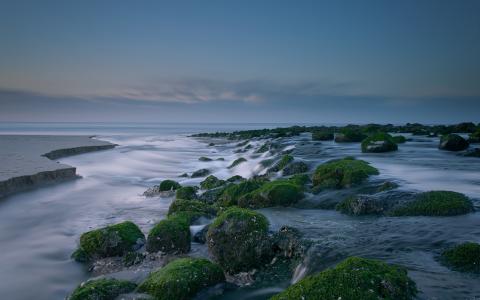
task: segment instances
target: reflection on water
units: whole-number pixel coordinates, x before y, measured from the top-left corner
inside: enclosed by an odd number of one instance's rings
[[[259,171],[258,164],[267,154],[251,159],[248,154],[234,154],[232,144],[209,147],[204,143],[188,138],[184,133],[221,130],[199,127],[163,128],[132,128],[113,129],[83,128],[75,132],[94,134],[101,133],[99,137],[120,145],[117,149],[65,158],[61,162],[76,166],[81,179],[12,196],[0,202],[0,299],[62,299],[79,283],[89,277],[83,267],[69,259],[81,233],[89,229],[129,219],[138,224],[145,233],[166,214],[171,199],[146,198],[141,195],[145,189],[163,179],[175,178],[183,184],[197,184],[201,179],[177,178],[181,174],[203,168],[210,168],[214,175],[224,179],[233,175],[251,176],[254,170]],[[358,255],[381,259],[406,266],[422,292],[419,299],[472,299],[480,296],[479,276],[453,272],[439,264],[436,259],[441,249],[462,241],[480,241],[480,213],[463,216],[440,218],[415,217],[399,218],[373,217],[349,217],[333,211],[285,208],[273,208],[261,210],[269,219],[274,230],[285,224],[297,227],[316,243],[303,265],[299,267],[297,277],[323,269],[350,255]],[[337,157],[352,155],[369,161],[381,171],[380,178],[393,179],[405,190],[425,190],[438,189],[462,192],[472,197],[478,207],[480,192],[479,160],[437,150],[438,139],[416,138],[401,146],[399,152],[387,154],[361,154],[358,144],[335,144],[331,142],[316,143],[304,142],[311,150],[302,152],[301,146],[295,147],[294,156],[312,165]],[[225,295],[225,299],[264,299],[284,288],[289,282],[258,290],[248,289],[235,291]],[[241,156],[247,157],[248,161],[233,169],[226,169],[231,162]],[[226,161],[198,162],[200,155],[215,159],[222,157]],[[193,250],[202,253],[206,250],[194,245]],[[297,142],[309,138],[303,136],[295,138]],[[202,227],[191,227],[195,232]]]

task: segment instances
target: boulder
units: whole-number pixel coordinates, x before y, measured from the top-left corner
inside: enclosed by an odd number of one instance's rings
[[[171,216],[155,225],[150,231],[147,239],[146,250],[151,253],[160,251],[164,253],[185,253],[189,251],[191,246],[191,235],[189,226],[191,221],[190,216],[183,214],[176,214]]]
[[[257,189],[240,197],[238,200],[238,206],[242,207],[255,208],[255,209],[260,208],[278,206],[289,206],[301,200],[304,196],[302,189],[302,187],[289,180],[276,180],[278,181],[267,182]]]
[[[210,171],[207,169],[200,169],[192,173],[191,178],[205,177],[206,176],[210,174]]]
[[[218,178],[213,175],[209,175],[205,180],[200,183],[200,187],[205,190],[207,190],[219,187],[225,184],[226,182],[223,180],[218,179]]]
[[[469,144],[464,138],[456,134],[449,134],[441,137],[440,143],[439,145],[439,149],[443,150],[452,151],[460,151],[464,150],[468,148]]]
[[[68,300],[112,300],[121,294],[128,293],[132,292],[136,287],[136,284],[128,281],[112,279],[107,279],[103,278],[105,279],[92,280],[82,284],[76,288],[73,292],[68,298]]]
[[[176,192],[176,199],[192,200],[197,199],[197,195],[196,192],[197,188],[192,186],[186,186],[179,188]]]
[[[201,217],[206,217],[208,218],[216,215],[216,210],[212,206],[200,201],[196,200],[192,200],[176,199],[171,204],[168,211],[168,216],[170,216],[179,213],[186,213],[190,215],[192,221]]]
[[[363,153],[376,153],[389,152],[398,150],[398,146],[394,141],[391,135],[384,133],[378,133],[364,139],[361,144],[361,148]]]
[[[431,191],[418,194],[415,198],[416,199],[394,209],[390,214],[394,216],[449,216],[466,214],[474,211],[473,204],[469,198],[460,193],[449,191]]]
[[[465,272],[480,273],[480,244],[471,242],[467,242],[456,246],[443,252],[441,256],[441,260],[444,264],[453,269],[458,271]]]
[[[332,140],[334,139],[334,135],[333,132],[329,131],[316,131],[312,132],[312,140],[317,141],[327,141]]]
[[[228,166],[229,169],[233,168],[238,165],[242,163],[248,161],[245,158],[241,157],[237,159],[232,162],[230,166]]]
[[[308,165],[305,163],[301,161],[297,161],[288,165],[283,169],[283,173],[281,173],[285,176],[288,176],[297,174],[304,173],[308,171]]]
[[[340,132],[335,135],[335,142],[339,143],[352,142],[360,142],[365,139],[368,136],[359,130],[355,129],[344,128],[340,130]]]

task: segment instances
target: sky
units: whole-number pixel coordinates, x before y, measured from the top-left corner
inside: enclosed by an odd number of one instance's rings
[[[448,0],[356,1],[337,0],[327,1],[286,1],[280,0],[206,1],[106,1],[50,1],[0,0],[0,121],[37,122],[196,122],[397,123],[414,122],[431,123],[480,122],[480,1],[473,0],[453,1]]]

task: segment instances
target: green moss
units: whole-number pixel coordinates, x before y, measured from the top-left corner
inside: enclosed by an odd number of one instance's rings
[[[286,154],[272,167],[268,169],[268,172],[278,172],[282,170],[289,164],[294,160],[294,157],[288,154]]]
[[[289,206],[299,201],[304,196],[301,187],[293,182],[288,180],[278,180],[276,181],[268,182],[256,190],[243,196],[238,200],[238,204],[240,207],[259,208],[277,206]]]
[[[397,144],[405,143],[406,142],[406,138],[404,136],[398,135],[399,136],[394,136],[392,137],[393,141]]]
[[[246,179],[239,175],[234,175],[227,179],[227,182],[231,182],[242,181]]]
[[[219,187],[225,184],[225,182],[224,180],[220,180],[216,177],[212,175],[209,175],[205,180],[200,183],[200,187],[205,190],[207,190]]]
[[[375,175],[379,174],[378,170],[362,160],[357,160],[351,157],[347,157],[342,159],[332,160],[317,167],[313,175],[312,181],[314,185],[323,188],[335,188],[339,189],[351,186],[362,182],[367,179],[371,175]]]
[[[87,232],[81,235],[80,240],[80,247],[86,255],[90,258],[99,258],[115,256],[119,256],[129,251],[136,250],[133,248],[137,245],[137,241],[144,241],[145,237],[137,225],[129,221],[125,221],[125,222],[95,230]]]
[[[228,209],[217,217],[209,227],[207,235],[208,248],[215,260],[223,269],[232,274],[243,271],[247,271],[260,265],[266,261],[271,250],[266,248],[267,234],[269,223],[265,216],[257,212],[247,209],[233,207]]]
[[[97,280],[89,281],[81,285],[75,289],[73,293],[69,296],[68,300],[113,300],[120,294],[132,292],[136,288],[136,284],[127,281],[112,279],[101,279]]]
[[[333,131],[315,131],[313,132],[312,133],[312,140],[319,141],[324,141],[333,140],[334,138],[334,136]]]
[[[191,216],[187,214],[176,214],[171,216],[155,225],[150,231],[148,235],[146,247],[148,252],[156,252],[161,251],[165,253],[185,253],[189,251],[191,246],[191,236],[189,227],[191,219]]]
[[[372,153],[387,152],[394,151],[398,150],[398,146],[394,141],[391,135],[387,133],[378,133],[368,137],[362,141],[361,146],[362,152],[367,153]]]
[[[242,163],[248,161],[244,158],[243,157],[239,158],[232,162],[233,163],[229,166],[227,167],[230,169]]]
[[[139,290],[147,293],[153,296],[158,300],[184,300],[191,299],[202,289],[225,281],[225,277],[221,268],[217,265],[205,259],[199,258],[182,258],[173,261],[157,271],[150,274],[146,280],[139,286]]]
[[[169,208],[168,213],[169,216],[173,215],[177,213],[182,212],[190,213],[193,218],[197,218],[201,216],[209,217],[215,215],[216,213],[215,209],[212,206],[200,201],[196,200],[191,200],[177,199],[172,202]]]
[[[212,159],[207,157],[202,156],[202,158],[201,156],[198,160],[203,162],[207,162],[212,161]]]
[[[380,299],[391,300],[404,300],[413,299],[417,292],[415,284],[407,275],[407,271],[400,267],[386,264],[380,261],[367,259],[356,257],[350,257],[340,263],[335,267],[305,278],[290,287],[283,292],[271,298],[273,300],[300,299],[311,300],[309,299],[356,300],[376,300]]]
[[[171,180],[165,180],[160,183],[159,188],[160,191],[168,191],[175,190],[181,187],[181,186],[178,182]]]
[[[368,136],[359,129],[353,128],[342,128],[339,133],[336,134],[335,139],[336,142],[360,142],[365,139]]]
[[[454,248],[444,251],[441,256],[441,259],[443,263],[455,270],[466,272],[480,273],[480,244],[476,243],[468,242],[455,246]]]
[[[291,182],[297,185],[302,186],[303,186],[311,181],[310,177],[306,174],[297,174],[287,179]]]
[[[197,198],[196,189],[196,188],[191,186],[187,186],[185,187],[179,188],[176,192],[176,199],[193,200]]]
[[[465,214],[473,211],[473,205],[470,199],[460,193],[448,191],[431,191],[429,192],[420,193],[415,199],[415,200],[395,209],[391,213],[391,215],[396,216],[448,216]]]
[[[83,250],[84,249],[80,247],[72,253],[71,258],[78,262],[85,263],[89,261],[90,259],[89,255]]]
[[[225,207],[229,206],[236,205],[239,198],[246,194],[251,192],[255,190],[265,183],[263,181],[251,179],[238,183],[240,184],[231,184],[225,188],[225,189],[218,199],[218,204]]]

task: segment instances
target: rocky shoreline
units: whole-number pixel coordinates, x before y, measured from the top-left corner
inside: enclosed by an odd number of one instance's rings
[[[0,169],[0,198],[19,192],[46,185],[52,184],[71,179],[77,178],[76,168],[68,165],[63,164],[53,161],[59,158],[96,151],[111,149],[117,146],[108,142],[92,139],[92,137],[82,136],[53,136],[9,135],[0,135],[0,161],[2,161],[2,165]]]

